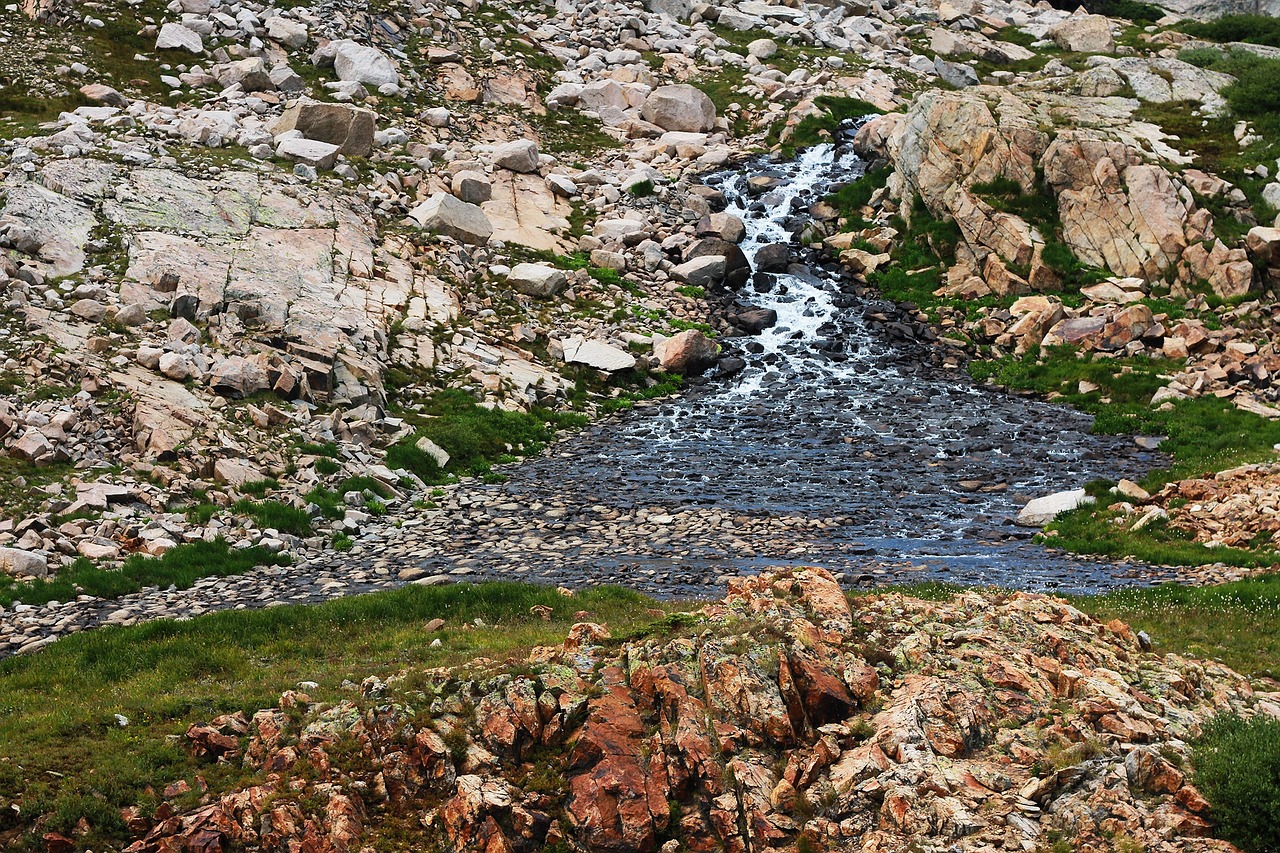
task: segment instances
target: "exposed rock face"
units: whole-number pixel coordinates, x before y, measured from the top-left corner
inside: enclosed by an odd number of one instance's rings
[[[981,270],[991,291],[1005,293],[1052,287],[1057,278],[1044,267],[1040,254],[1045,238],[1019,216],[995,209],[972,188],[999,179],[1015,182],[1024,194],[1048,192],[1055,196],[1064,240],[1083,263],[1154,282],[1173,269],[1185,283],[1205,279],[1224,299],[1246,294],[1253,286],[1244,250],[1198,245],[1213,238],[1212,215],[1197,206],[1185,183],[1159,161],[1180,156],[1143,134],[1116,99],[1068,98],[1052,94],[983,87],[959,92],[930,91],[920,96],[905,116],[886,116],[863,127],[856,143],[861,149],[890,157],[897,171],[889,187],[907,199],[918,196],[933,215],[956,221],[965,240],[960,259]],[[1041,128],[1045,122],[1075,117],[1051,139]],[[1010,267],[1028,268],[1028,281],[1011,278]],[[1037,168],[1043,173],[1043,187],[1036,178]]]
[[[1057,195],[1066,241],[1083,261],[1121,275],[1154,279],[1176,264],[1188,246],[1188,221],[1194,206],[1182,197],[1170,174],[1160,166],[1145,164],[1139,153],[1119,143],[1102,141],[1069,131],[1053,141],[1043,156],[1045,180]]]
[[[387,815],[419,809],[437,841],[452,850],[527,851],[562,842],[590,851],[656,851],[672,838],[689,850],[792,850],[820,842],[862,850],[946,849],[957,851],[1033,848],[1054,832],[1068,832],[1079,849],[1106,850],[1120,831],[1136,843],[1170,851],[1235,850],[1207,839],[1207,805],[1180,768],[1188,741],[1212,714],[1253,706],[1255,713],[1280,713],[1272,697],[1254,694],[1245,679],[1218,664],[1149,654],[1129,627],[1118,621],[1103,625],[1060,601],[1037,595],[962,594],[949,602],[924,602],[894,594],[850,600],[824,570],[802,569],[732,582],[726,600],[701,610],[690,629],[606,646],[607,627],[587,622],[574,626],[563,646],[535,649],[517,673],[414,673],[415,690],[432,685],[431,711],[390,699],[398,680],[365,679],[363,700],[323,707],[292,691],[251,719],[231,714],[187,731],[188,748],[205,757],[259,769],[262,781],[184,813],[152,816],[138,809],[133,852],[294,845],[305,835],[317,853],[356,850]],[[358,746],[354,763],[330,758],[352,738]],[[356,789],[381,792],[372,802]]]
[[[690,84],[676,84],[658,87],[645,99],[642,111],[645,120],[667,131],[706,132],[715,128],[716,111],[711,99],[703,92]]]

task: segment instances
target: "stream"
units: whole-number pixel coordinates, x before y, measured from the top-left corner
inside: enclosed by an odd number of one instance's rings
[[[534,579],[571,585],[613,581],[667,596],[709,594],[729,576],[787,563],[818,564],[841,574],[849,585],[928,580],[1029,589],[1090,592],[1157,580],[1151,569],[1054,553],[1030,541],[1034,532],[1011,522],[1025,500],[1104,477],[1135,476],[1160,461],[1129,438],[1090,435],[1091,416],[977,385],[963,372],[937,369],[863,315],[886,305],[861,297],[811,253],[806,264],[747,286],[741,298],[778,313],[778,324],[757,336],[723,341],[726,351],[747,361],[736,376],[695,387],[681,398],[613,416],[557,446],[556,454],[509,468],[510,482],[494,487],[485,508],[452,544],[457,549],[423,561],[424,569],[489,578]],[[831,185],[860,175],[864,167],[845,140],[809,149],[795,162],[712,177],[748,230],[742,248],[749,259],[765,244],[794,241],[809,205],[823,197]],[[750,198],[746,179],[762,172],[781,181],[760,199]]]

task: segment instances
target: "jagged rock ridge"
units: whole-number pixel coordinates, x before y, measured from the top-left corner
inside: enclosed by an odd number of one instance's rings
[[[388,820],[448,850],[523,851],[558,844],[573,850],[945,850],[1035,849],[1053,835],[1084,851],[1112,850],[1120,837],[1149,850],[1234,850],[1208,838],[1207,804],[1188,780],[1186,743],[1210,715],[1232,709],[1279,713],[1274,697],[1254,693],[1244,679],[1221,665],[1144,652],[1144,640],[1119,621],[1103,625],[1061,601],[1033,594],[966,593],[944,603],[893,594],[849,600],[826,571],[800,568],[734,582],[725,600],[673,624],[680,630],[616,642],[602,624],[578,623],[562,646],[534,649],[527,661],[505,667],[479,660],[470,667],[365,679],[361,698],[324,707],[293,691],[252,717],[224,716],[187,731],[188,748],[219,762],[239,762],[257,771],[259,782],[240,791],[207,795],[205,804],[182,815],[131,809],[125,816],[140,837],[131,853],[252,848],[357,851],[375,844]],[[420,702],[396,693],[403,679],[413,679]]]

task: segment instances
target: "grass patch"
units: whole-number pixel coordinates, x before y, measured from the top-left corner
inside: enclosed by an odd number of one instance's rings
[[[37,832],[15,839],[9,849],[42,850],[38,832],[70,832],[81,815],[87,818],[92,830],[77,843],[91,849],[118,849],[128,837],[118,814],[123,806],[156,804],[151,789],[201,774],[216,791],[244,781],[243,767],[201,764],[181,749],[181,735],[190,724],[222,713],[251,712],[276,704],[279,694],[306,679],[321,685],[310,693],[315,701],[332,702],[353,698],[339,684],[367,673],[390,674],[406,668],[463,665],[480,656],[500,659],[525,653],[530,646],[560,642],[580,609],[622,634],[634,632],[676,606],[654,602],[637,593],[613,587],[595,588],[568,599],[546,586],[492,583],[438,588],[410,587],[315,605],[217,613],[184,622],[160,621],[127,628],[106,628],[67,637],[33,656],[0,661],[0,800],[10,826],[30,830],[42,816],[48,816]],[[427,635],[422,624],[437,616],[447,621],[443,632]],[[551,608],[548,622],[529,612],[534,606]],[[115,713],[130,719],[129,727],[118,726]],[[434,637],[442,638],[441,648],[428,647]],[[470,627],[477,617],[488,627]],[[17,816],[7,806],[20,805]]]
[[[464,389],[446,389],[438,392],[427,401],[421,413],[407,416],[418,428],[417,434],[388,447],[387,465],[393,469],[402,468],[410,471],[428,483],[436,484],[445,482],[448,474],[480,476],[490,473],[491,466],[506,457],[523,457],[540,454],[559,429],[583,426],[586,422],[585,416],[537,407],[531,412],[508,411],[483,407]],[[416,448],[416,441],[425,436],[449,453],[451,460],[442,471],[433,457]]]
[[[1236,715],[1222,715],[1211,720],[1193,746],[1192,762],[1195,769],[1193,781],[1212,806],[1211,816],[1217,826],[1216,835],[1251,853],[1269,853],[1280,849],[1280,721],[1262,714],[1247,721]]]
[[[233,503],[231,508],[235,513],[252,518],[260,529],[274,529],[282,533],[301,537],[310,535],[312,531],[311,521],[306,511],[274,500],[258,501],[246,498]]]
[[[188,588],[197,580],[204,577],[221,577],[243,573],[259,565],[272,564],[287,564],[288,559],[259,548],[233,549],[222,538],[209,542],[200,541],[178,546],[157,559],[135,554],[127,559],[119,569],[103,569],[83,557],[52,578],[0,585],[0,606],[11,606],[16,600],[26,604],[42,604],[52,601],[68,601],[81,594],[110,599],[136,592],[146,587],[169,587]]]
[[[1206,397],[1174,401],[1169,409],[1152,408],[1148,400],[1166,381],[1161,374],[1168,366],[1147,358],[1115,359],[1078,358],[1074,350],[1065,347],[1052,349],[1042,358],[1032,355],[971,362],[968,371],[977,381],[993,381],[1010,389],[1059,394],[1058,399],[1094,416],[1094,434],[1166,436],[1160,448],[1171,457],[1170,467],[1151,471],[1140,484],[1153,493],[1170,481],[1196,477],[1244,463],[1276,458],[1272,447],[1280,441],[1280,424],[1235,408],[1228,400]],[[1116,521],[1120,515],[1104,508],[1115,500],[1106,492],[1107,483],[1092,486],[1099,504],[1063,514],[1046,528],[1051,544],[1071,551],[1118,557],[1132,557],[1160,565],[1200,565],[1219,562],[1240,567],[1269,567],[1280,562],[1280,555],[1270,549],[1211,548],[1193,541],[1186,532],[1159,521],[1135,533]],[[1083,380],[1099,386],[1099,390],[1081,394],[1078,384]]]
[[[1280,19],[1264,15],[1250,14],[1226,15],[1210,21],[1187,21],[1178,26],[1181,30],[1191,36],[1209,41],[1224,43],[1231,42],[1241,42],[1280,47]]]
[[[968,372],[979,381],[993,381],[1005,387],[1045,394],[1058,392],[1062,401],[1095,416],[1095,434],[1168,436],[1160,449],[1172,457],[1172,467],[1149,474],[1142,483],[1149,490],[1156,490],[1168,482],[1274,456],[1272,446],[1280,442],[1280,424],[1237,409],[1229,401],[1208,397],[1175,401],[1171,409],[1162,411],[1149,406],[1150,396],[1167,382],[1161,377],[1169,365],[1157,360],[1142,358],[1119,359],[1078,358],[1073,348],[1063,347],[1051,349],[1043,359],[1033,355],[972,362]],[[1099,391],[1081,394],[1078,386],[1081,379],[1101,386]]]
[[[852,98],[822,95],[814,99],[815,106],[822,110],[822,114],[807,116],[797,124],[787,144],[787,148],[791,150],[805,148],[831,141],[841,124],[867,116],[883,114],[883,110],[866,101]]]

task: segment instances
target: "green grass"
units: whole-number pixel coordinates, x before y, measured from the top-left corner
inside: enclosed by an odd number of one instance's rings
[[[36,514],[42,510],[50,496],[42,491],[43,487],[63,481],[73,470],[73,466],[67,463],[45,466],[36,466],[24,460],[0,453],[0,506],[4,507],[6,516],[17,519]]]
[[[105,598],[116,598],[153,586],[164,588],[173,585],[185,590],[202,577],[221,577],[243,573],[261,564],[287,564],[287,559],[259,548],[234,549],[220,538],[211,542],[200,541],[178,546],[157,559],[134,554],[118,569],[102,569],[83,557],[51,578],[21,583],[0,580],[0,606],[8,606],[17,600],[27,604],[41,604],[53,601],[67,601],[84,594]]]
[[[822,110],[822,115],[808,115],[797,124],[788,142],[788,148],[793,150],[806,148],[822,143],[831,141],[837,129],[843,122],[860,118],[865,116],[883,114],[883,110],[868,102],[853,98],[822,95],[814,99],[814,104]]]
[[[1215,718],[1206,726],[1200,738],[1193,743],[1192,760],[1194,768],[1193,782],[1211,804],[1211,816],[1216,826],[1215,836],[1231,842],[1249,853],[1273,853],[1280,848],[1280,720],[1261,714],[1247,721],[1235,714],[1226,714]]]
[[[393,469],[404,468],[431,484],[445,482],[448,474],[479,476],[489,473],[491,466],[504,456],[524,457],[539,454],[560,429],[583,426],[587,420],[582,415],[537,408],[530,412],[490,409],[480,405],[468,392],[458,389],[437,391],[426,403],[421,413],[406,416],[419,428],[416,434],[393,445],[387,450],[387,465]],[[425,436],[450,454],[450,461],[443,472],[434,459],[416,448],[416,441]]]
[[[246,498],[235,502],[231,507],[232,511],[252,518],[259,528],[276,530],[283,533],[301,537],[310,535],[312,531],[311,520],[306,511],[274,500],[258,501]]]
[[[1162,361],[1143,358],[1121,359],[1077,358],[1073,349],[1064,347],[1050,350],[1042,360],[1034,354],[970,363],[969,372],[975,379],[1042,394],[1060,392],[1062,401],[1095,416],[1094,433],[1120,435],[1142,434],[1168,436],[1160,451],[1172,455],[1172,466],[1151,473],[1142,482],[1151,491],[1172,480],[1196,477],[1242,463],[1273,458],[1272,446],[1280,442],[1280,423],[1235,408],[1230,402],[1212,396],[1177,401],[1165,412],[1149,406],[1150,396],[1167,382],[1162,377],[1169,366]],[[1077,386],[1081,379],[1100,385],[1102,390],[1081,395]]]
[[[1187,34],[1203,40],[1219,42],[1243,42],[1280,47],[1280,20],[1269,16],[1252,14],[1226,15],[1211,21],[1185,21],[1178,27]]]
[[[1280,424],[1235,408],[1230,402],[1212,396],[1175,401],[1167,411],[1149,406],[1150,396],[1167,382],[1162,376],[1168,365],[1146,358],[1119,359],[1079,358],[1071,348],[1053,348],[1042,358],[1035,355],[970,362],[969,372],[977,381],[992,381],[1011,389],[1062,395],[1057,399],[1095,416],[1093,431],[1098,434],[1166,436],[1159,449],[1171,457],[1169,467],[1150,471],[1140,484],[1153,494],[1170,481],[1203,476],[1239,464],[1276,458],[1272,447],[1280,441]],[[1118,514],[1104,508],[1115,500],[1100,484],[1093,486],[1099,503],[1062,515],[1046,528],[1049,543],[1071,551],[1118,557],[1134,557],[1157,565],[1199,565],[1218,562],[1243,567],[1268,567],[1280,563],[1280,555],[1272,549],[1209,548],[1192,540],[1187,533],[1160,521],[1134,533],[1116,522]],[[1098,391],[1080,393],[1081,380],[1100,386]]]
[[[86,849],[120,848],[127,837],[118,809],[135,804],[156,805],[153,792],[172,781],[201,775],[217,790],[245,781],[246,771],[238,765],[214,765],[196,761],[180,745],[188,725],[222,714],[274,706],[280,693],[307,679],[321,685],[309,693],[315,701],[333,702],[354,697],[340,686],[344,679],[391,674],[405,668],[465,665],[478,656],[502,659],[536,645],[560,642],[581,609],[622,635],[639,631],[675,606],[653,602],[637,593],[611,587],[590,589],[570,599],[545,586],[492,583],[433,588],[411,587],[314,605],[216,613],[184,622],[160,621],[126,628],[110,627],[67,637],[33,656],[0,661],[0,802],[6,827],[30,830],[46,815],[37,833],[15,838],[7,850],[44,850],[37,835],[51,831],[69,834],[79,817],[86,817],[92,830],[77,842]],[[437,616],[447,621],[444,631],[424,633],[423,623]],[[534,605],[551,608],[548,622],[529,611]],[[127,728],[117,725],[115,713],[130,719]],[[195,805],[195,795],[178,803],[179,807]],[[393,692],[392,701],[418,701]],[[438,636],[443,646],[432,650],[429,643]],[[470,627],[477,617],[488,627]]]

